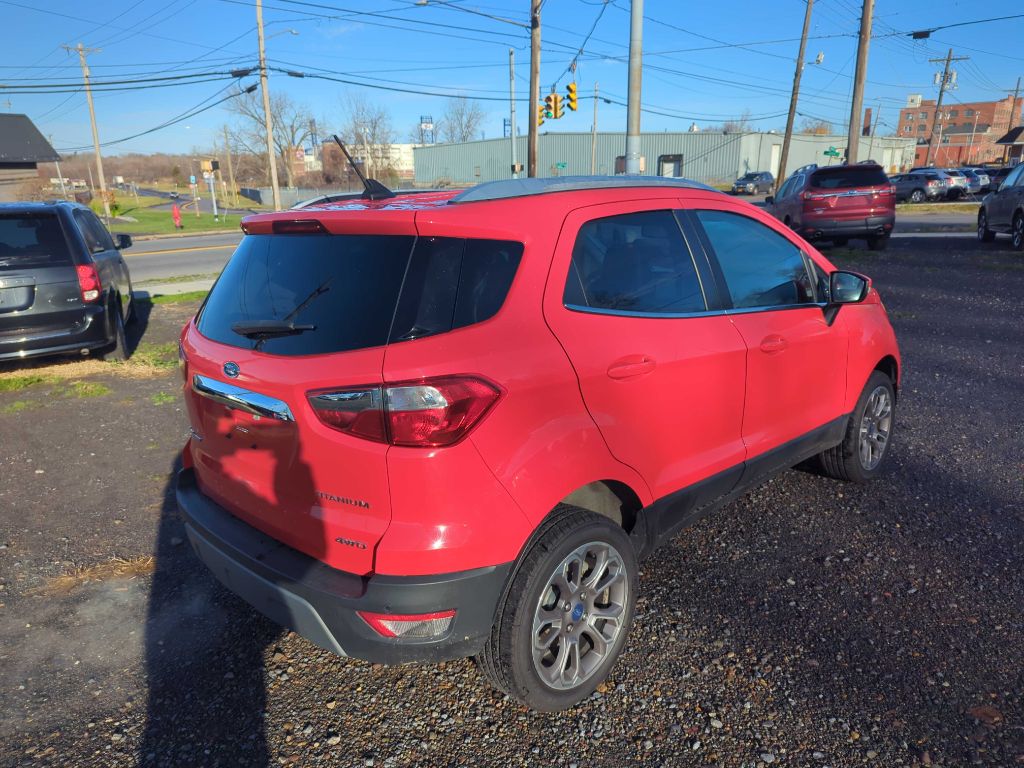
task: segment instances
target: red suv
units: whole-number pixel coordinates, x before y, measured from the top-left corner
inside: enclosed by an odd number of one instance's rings
[[[832,477],[863,482],[878,474],[891,440],[900,367],[897,345],[881,301],[867,278],[838,270],[803,240],[760,210],[700,185],[665,179],[584,177],[493,182],[458,193],[450,191],[332,202],[244,220],[246,235],[196,316],[181,335],[181,359],[191,429],[176,493],[194,550],[222,582],[266,615],[335,653],[385,663],[473,656],[494,685],[538,710],[561,710],[588,696],[608,673],[625,642],[640,590],[636,561],[694,521],[780,471],[814,457]]]
[[[864,238],[871,250],[883,250],[887,245],[895,220],[896,188],[889,180],[881,167],[873,163],[824,167],[813,165],[800,168],[784,183],[775,196],[766,198],[766,209],[809,241],[825,240],[843,246],[852,238]]]

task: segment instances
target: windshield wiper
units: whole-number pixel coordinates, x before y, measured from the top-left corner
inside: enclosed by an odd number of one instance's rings
[[[238,323],[231,325],[232,331],[238,334],[251,339],[264,339],[281,336],[297,335],[307,331],[315,330],[317,326],[310,324],[298,324],[284,320],[266,320]]]

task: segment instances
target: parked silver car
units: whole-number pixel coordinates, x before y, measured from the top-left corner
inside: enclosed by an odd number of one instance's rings
[[[769,172],[765,171],[763,172],[750,172],[743,175],[734,182],[732,189],[732,194],[770,194],[773,190],[775,181],[773,175]]]
[[[895,185],[896,202],[908,201],[914,203],[937,200],[945,197],[948,187],[948,183],[940,177],[937,172],[925,172],[890,175],[888,180]]]

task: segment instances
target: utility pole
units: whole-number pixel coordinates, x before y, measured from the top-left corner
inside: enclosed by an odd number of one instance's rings
[[[90,73],[86,59],[86,54],[98,52],[99,49],[85,48],[81,42],[74,48],[67,45],[61,46],[69,52],[76,50],[79,56],[83,77],[84,85],[90,117],[94,145],[97,173],[99,180],[105,218],[109,224],[111,215],[104,174],[97,126],[90,82]]]
[[[599,97],[598,96],[598,82],[595,81],[594,90],[594,111],[592,127],[591,158],[591,175],[596,175],[596,154],[597,132],[598,106]]]
[[[63,199],[67,199],[67,192],[65,183],[62,174],[60,167],[60,162],[58,159],[55,163],[62,195]],[[51,134],[48,138],[52,147],[53,141]]]
[[[239,206],[238,199],[237,189],[233,172],[233,165],[231,148],[227,126],[225,124],[224,129],[225,149],[229,175],[229,181],[231,186],[235,208]]]
[[[640,132],[642,68],[642,46],[643,0],[631,0],[630,40],[628,64],[627,127],[625,154],[625,174],[640,174]]]
[[[802,33],[796,62],[791,99],[782,149],[779,167],[776,172],[776,188],[780,187],[785,178],[792,137],[804,62],[808,32],[811,19],[814,0],[806,0],[806,7]]]
[[[1013,101],[1011,107],[1009,119],[1008,118],[1007,133],[1014,128],[1014,119],[1017,108],[1018,99],[1020,90],[1021,78],[1018,77],[1014,93]],[[1008,144],[1004,149],[1003,163],[1007,161],[1010,147]]]
[[[259,54],[259,62],[260,78],[263,101],[266,135],[267,152],[271,181],[274,209],[279,212],[282,208],[273,135],[273,130],[266,61],[264,29],[262,11],[262,0],[256,0],[256,8]]]
[[[880,116],[880,101],[876,107],[876,109],[871,126],[870,135],[869,148],[867,160],[872,160],[871,156],[873,151],[873,145],[876,131]]]
[[[851,165],[857,163],[862,123],[863,95],[867,69],[868,51],[870,43],[874,0],[864,0],[862,10],[861,24],[859,36],[849,131],[847,153],[847,164]]]
[[[510,104],[510,127],[511,149],[511,166],[512,172],[511,176],[514,180],[518,178],[516,117],[515,102],[515,78],[514,49],[509,48]]]
[[[934,115],[935,117],[930,128],[925,162],[925,166],[931,165],[934,147],[935,127],[938,122],[945,92],[950,85],[950,68],[951,62],[956,61],[966,60],[970,57],[963,56],[959,57],[953,57],[953,49],[950,47],[946,59],[929,59],[929,63],[937,63],[944,62],[944,68],[939,85],[939,90]]]
[[[967,156],[967,161],[964,165],[970,165],[973,152],[973,148],[978,120],[978,112],[975,110],[975,115]]]
[[[536,177],[537,173],[538,153],[538,128],[536,116],[537,105],[541,102],[539,97],[540,41],[540,10],[542,0],[531,0],[531,18],[530,22],[531,38],[530,83],[530,118],[528,122],[528,143],[527,176],[531,178]]]

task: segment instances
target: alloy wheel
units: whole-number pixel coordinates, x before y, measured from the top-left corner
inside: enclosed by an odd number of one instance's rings
[[[860,425],[859,458],[863,469],[869,471],[874,470],[880,463],[887,447],[892,426],[892,401],[890,393],[886,387],[878,386],[871,393],[865,406]]]
[[[1018,215],[1014,220],[1013,227],[1012,244],[1015,249],[1020,250],[1024,247],[1024,216]]]
[[[560,690],[574,689],[592,677],[612,652],[618,637],[623,630],[631,587],[621,555],[615,547],[605,542],[593,541],[576,548],[554,570],[541,593],[534,615],[532,632],[533,642],[532,656],[536,672],[549,687]]]

